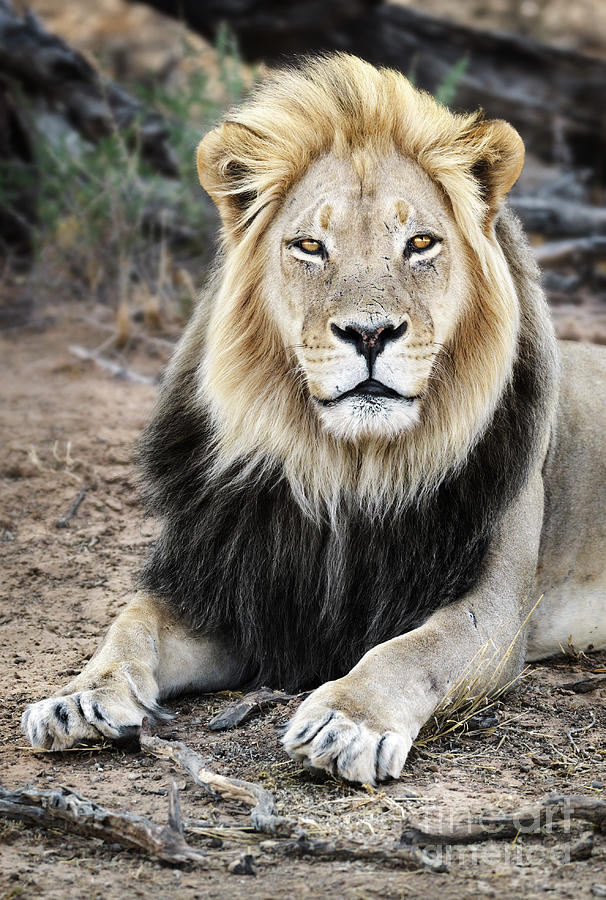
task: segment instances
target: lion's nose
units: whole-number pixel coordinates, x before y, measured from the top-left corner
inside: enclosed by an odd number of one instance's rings
[[[343,328],[332,322],[331,330],[340,340],[353,344],[360,355],[364,356],[367,362],[370,376],[372,376],[373,369],[376,358],[385,348],[386,342],[398,340],[407,330],[408,324],[406,320],[396,327],[388,322],[376,327],[354,323],[350,324]]]

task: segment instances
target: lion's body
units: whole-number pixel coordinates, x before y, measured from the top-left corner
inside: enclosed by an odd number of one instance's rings
[[[536,597],[544,596],[530,623],[527,659],[538,659],[558,653],[570,644],[581,651],[606,647],[606,485],[606,348],[559,341],[562,369],[557,419],[545,468],[545,511],[534,593]]]
[[[453,115],[394,73],[380,72],[354,58],[335,56],[278,76],[201,144],[198,160],[202,182],[219,207],[224,223],[224,248],[214,277],[168,368],[157,409],[140,446],[150,508],[163,521],[162,533],[143,574],[142,591],[114,624],[103,647],[61,695],[28,707],[23,726],[33,743],[60,748],[101,733],[113,738],[133,732],[162,698],[186,689],[212,690],[258,680],[293,689],[321,686],[302,704],[284,738],[286,750],[306,763],[362,782],[399,774],[413,739],[439,703],[462,688],[473,694],[499,690],[518,674],[526,654],[535,659],[570,643],[581,650],[606,645],[606,459],[601,438],[606,430],[606,353],[563,344],[559,355],[538,272],[518,222],[501,204],[523,165],[522,141],[507,124]]]

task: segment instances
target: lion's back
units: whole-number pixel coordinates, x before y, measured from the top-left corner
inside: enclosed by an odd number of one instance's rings
[[[550,452],[545,468],[545,511],[536,587],[537,595],[544,595],[531,627],[529,659],[558,651],[561,633],[568,622],[568,633],[575,634],[585,618],[596,648],[606,643],[606,618],[601,611],[606,600],[606,445],[606,348],[563,340],[559,344],[561,363],[561,382],[557,415]]]

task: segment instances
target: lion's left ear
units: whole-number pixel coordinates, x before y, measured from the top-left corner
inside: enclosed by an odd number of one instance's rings
[[[471,173],[480,187],[482,198],[487,203],[490,222],[501,205],[506,195],[516,182],[523,168],[525,151],[523,142],[519,134],[513,127],[503,120],[491,120],[482,122],[476,126],[466,140],[470,142],[476,158],[472,164]]]
[[[245,127],[235,123],[227,122],[207,134],[200,142],[197,149],[197,166],[200,183],[213,200],[225,225],[228,230],[235,230],[241,225],[247,210],[257,198],[253,182],[253,173],[248,163],[252,155],[252,135]]]

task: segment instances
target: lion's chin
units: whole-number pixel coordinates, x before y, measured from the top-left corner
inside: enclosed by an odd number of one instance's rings
[[[318,407],[320,420],[324,428],[334,436],[340,439],[354,442],[364,439],[392,439],[413,428],[420,419],[420,400],[398,400],[383,398],[352,397],[331,405]]]

